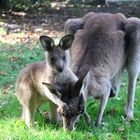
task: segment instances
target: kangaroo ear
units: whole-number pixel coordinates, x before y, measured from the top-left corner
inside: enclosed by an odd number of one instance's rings
[[[135,24],[131,23],[129,23],[129,24],[125,26],[126,31],[131,34],[132,33],[136,30],[136,28]]]
[[[65,36],[60,40],[59,45],[63,50],[68,50],[71,46],[74,39],[74,36],[71,34]]]
[[[86,105],[85,100],[83,94],[80,94],[79,101],[79,114],[81,114],[85,112],[85,107]]]
[[[82,93],[80,92],[83,85],[83,82],[84,78],[85,77],[81,78],[73,85],[72,91],[73,93],[72,94],[77,97]]]
[[[43,48],[47,51],[51,51],[52,49],[55,45],[53,39],[47,36],[40,36],[40,41],[41,43]]]
[[[89,72],[87,73],[82,77],[73,85],[72,90],[73,95],[78,97],[79,96],[82,94],[82,90],[85,86],[85,84],[84,79],[88,77],[86,76],[89,76]]]
[[[58,91],[55,86],[48,83],[42,82],[43,85],[47,86],[47,87],[51,93],[55,95],[60,98],[61,98],[61,95]]]

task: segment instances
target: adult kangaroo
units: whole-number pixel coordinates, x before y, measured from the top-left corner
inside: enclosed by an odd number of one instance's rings
[[[118,76],[124,68],[125,64],[126,57],[125,38],[124,28],[126,17],[121,14],[115,14],[101,13],[90,16],[92,17],[87,20],[82,30],[78,30],[76,34],[75,33],[75,38],[71,48],[71,67],[74,73],[80,78],[77,83],[77,86],[73,86],[71,89],[71,98],[69,98],[69,102],[73,102],[70,100],[75,100],[75,104],[71,108],[74,108],[77,99],[77,105],[82,95],[84,98],[83,103],[85,103],[87,99],[91,96],[95,98],[100,98],[101,100],[100,107],[97,119],[95,125],[98,126],[101,122],[102,118],[108,99],[113,82]],[[79,118],[80,114],[76,115],[76,112],[78,112],[78,109],[74,111],[71,109],[71,114],[64,116],[67,121],[72,123]],[[85,112],[87,115],[86,111]]]
[[[64,29],[65,34],[71,34],[75,35],[78,30],[81,30],[86,27],[84,26],[88,20],[93,21],[89,23],[92,24],[94,24],[94,20],[95,20],[94,16],[96,16],[104,14],[105,13],[100,13],[90,12],[83,16],[84,17],[78,18],[68,19],[65,24]],[[113,97],[118,95],[120,87],[121,79],[123,72],[123,70],[120,70],[120,74],[119,72],[117,76],[116,74],[116,78],[113,79],[112,83],[112,87],[110,93],[110,97]],[[113,15],[112,18],[114,21],[115,22],[112,24],[117,24],[115,23],[116,21],[118,25],[117,26],[119,29],[124,31],[125,29],[126,18],[123,14],[119,13],[115,13],[117,14],[111,14]]]

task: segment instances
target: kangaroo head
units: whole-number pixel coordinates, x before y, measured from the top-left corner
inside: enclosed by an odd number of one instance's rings
[[[47,36],[40,36],[40,41],[42,45],[42,46],[47,53],[46,52],[47,56],[47,60],[52,69],[56,72],[62,72],[68,64],[68,60],[67,53],[66,51],[70,48],[74,38],[74,36],[69,34],[70,35],[67,35],[61,38],[61,39],[58,45],[55,45],[54,40],[51,38]]]
[[[47,86],[51,93],[56,95],[57,97],[61,98],[62,101],[66,103],[67,107],[58,107],[58,110],[57,110],[60,114],[62,116],[63,124],[64,129],[69,130],[73,130],[76,122],[79,120],[80,115],[84,113],[85,109],[85,100],[83,94],[80,92],[81,90],[83,79],[79,79],[76,83],[72,84],[68,84],[61,86],[63,85],[53,85],[45,83],[42,84],[45,84]]]
[[[81,90],[83,83],[83,79],[84,78],[80,79],[75,83],[74,84],[69,86],[69,92],[67,96],[65,95],[62,96],[62,99],[68,106],[69,107],[67,111],[64,112],[66,113],[60,112],[61,116],[62,114],[63,125],[64,129],[69,130],[73,130],[75,126],[75,123],[78,122],[80,116],[84,113],[86,105],[83,93],[82,94]]]

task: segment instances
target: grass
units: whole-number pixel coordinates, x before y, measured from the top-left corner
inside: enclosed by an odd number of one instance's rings
[[[86,126],[82,118],[80,120],[75,131],[73,132],[66,132],[62,129],[61,125],[51,123],[51,122],[46,123],[40,114],[36,112],[36,127],[33,129],[28,129],[23,121],[20,121],[19,117],[21,113],[21,107],[18,101],[14,95],[14,91],[16,78],[20,70],[25,66],[30,63],[36,62],[37,61],[44,60],[44,53],[38,44],[35,44],[34,47],[30,44],[19,44],[13,45],[0,43],[0,140],[25,140],[23,139],[30,140],[120,140],[124,139],[133,140],[133,139],[138,140],[140,137],[140,108],[139,110],[140,102],[140,98],[139,94],[140,88],[140,81],[138,81],[136,89],[135,108],[134,110],[135,116],[134,120],[132,121],[130,125],[126,124],[124,120],[125,116],[124,115],[124,107],[126,102],[127,80],[127,75],[125,74],[121,88],[119,98],[115,99],[110,99],[109,101],[103,117],[103,123],[98,129],[93,126]],[[99,103],[98,101],[94,101],[90,99],[87,104],[87,109],[92,119],[95,120],[98,111]],[[45,104],[41,109],[41,111],[45,111],[49,107]]]

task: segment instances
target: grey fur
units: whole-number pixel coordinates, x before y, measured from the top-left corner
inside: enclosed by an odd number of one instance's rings
[[[133,117],[134,104],[135,92],[136,83],[138,76],[140,72],[140,19],[133,17],[127,19],[125,24],[126,40],[125,39],[127,52],[126,57],[128,58],[126,59],[125,68],[127,69],[128,75],[128,85],[127,98],[127,102],[125,107],[125,111],[127,118],[128,121],[130,121]],[[116,88],[116,96],[118,95],[120,87],[121,79],[124,69],[121,69],[117,76],[116,77],[113,81],[113,82],[112,86]]]
[[[127,103],[125,109],[126,114],[127,116],[127,120],[130,121],[133,117],[134,103],[135,93],[135,89],[138,76],[140,72],[140,19],[133,17],[127,19],[126,27],[127,37],[126,42],[127,40],[127,49],[128,47],[127,60],[126,67],[128,74],[128,88],[127,99]]]
[[[91,96],[95,98],[101,98],[101,102],[98,116],[96,122],[96,126],[98,126],[101,122],[103,113],[108,100],[112,84],[112,82],[117,76],[120,71],[124,69],[126,57],[125,52],[126,51],[125,44],[124,39],[125,41],[125,35],[123,27],[124,27],[126,20],[125,16],[119,13],[117,14],[102,13],[98,14],[95,14],[91,16],[90,17],[84,25],[82,30],[78,30],[76,34],[75,35],[75,39],[72,45],[71,49],[72,63],[71,67],[74,72],[79,78],[84,77],[84,75],[86,75],[83,81],[83,84],[81,84],[81,88],[79,88],[80,95],[79,96],[82,94],[84,97],[85,102],[89,96]],[[75,115],[75,119],[71,120],[74,122],[72,126],[70,127],[74,128],[75,121],[79,118],[79,114],[77,117]],[[90,123],[90,119],[86,112],[85,111],[86,115],[85,116]],[[78,100],[77,96],[71,98],[75,99],[75,103],[77,98],[77,100]],[[66,117],[65,117],[65,119],[70,119]],[[71,100],[73,99],[68,99]]]
[[[65,24],[64,29],[65,34],[71,34],[75,35],[75,34],[79,29],[83,29],[83,28],[85,24],[88,20],[89,19],[94,15],[96,14],[93,12],[89,12],[89,13],[84,16],[85,17],[79,18],[68,19]]]

